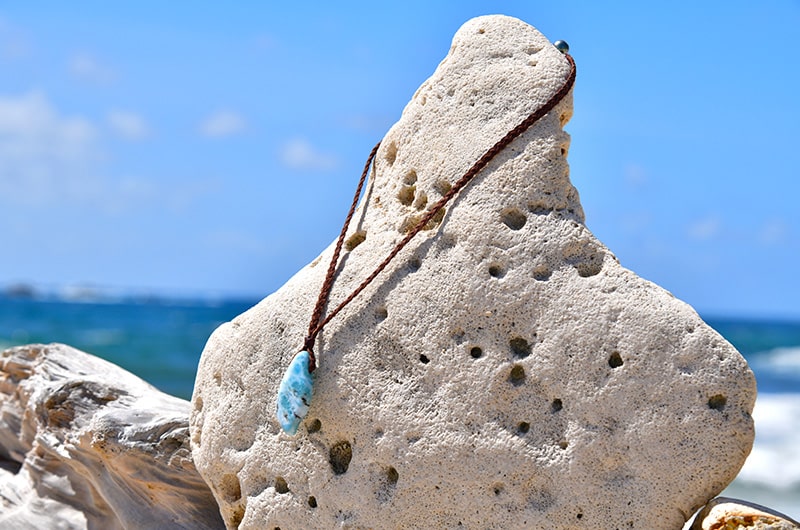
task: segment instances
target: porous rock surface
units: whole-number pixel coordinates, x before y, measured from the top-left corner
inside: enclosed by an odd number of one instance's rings
[[[324,329],[317,342],[319,361],[310,413],[295,437],[282,433],[275,418],[277,386],[294,353],[301,347],[333,246],[260,303],[214,332],[203,352],[193,397],[191,437],[196,466],[214,491],[228,528],[680,528],[691,514],[731,482],[752,448],[755,379],[742,357],[686,304],[625,268],[587,228],[566,160],[570,137],[561,128],[572,115],[571,95],[500,154],[390,265],[375,282]],[[568,61],[535,29],[513,17],[491,16],[470,20],[457,33],[447,57],[416,93],[383,141],[334,286],[329,307],[337,305],[379,264],[407,229],[496,141],[556,92],[568,76]]]
[[[161,392],[132,374],[101,359],[62,344],[18,346],[0,353],[0,528],[18,530],[65,529],[160,529],[204,529],[225,528],[213,497],[193,465],[188,437],[189,403]]]
[[[761,530],[800,530],[800,523],[783,514],[763,506],[745,501],[723,497],[718,497],[707,504],[696,516],[689,530],[732,530],[736,529]]]

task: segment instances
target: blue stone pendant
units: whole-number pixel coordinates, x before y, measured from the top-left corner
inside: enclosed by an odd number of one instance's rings
[[[294,356],[281,381],[278,392],[277,403],[277,419],[283,430],[290,435],[296,434],[299,424],[306,416],[308,412],[313,390],[313,380],[309,368],[310,356],[307,351],[301,351]]]

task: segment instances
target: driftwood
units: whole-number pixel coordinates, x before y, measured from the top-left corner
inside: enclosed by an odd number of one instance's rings
[[[15,347],[0,353],[0,528],[31,529],[148,529],[185,528],[198,529],[225,528],[211,492],[196,470],[192,460],[188,434],[189,402],[163,393],[117,366],[65,345],[52,344]]]

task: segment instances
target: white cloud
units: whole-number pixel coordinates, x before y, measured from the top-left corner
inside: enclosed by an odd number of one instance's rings
[[[687,235],[691,239],[699,241],[707,241],[717,236],[721,230],[721,221],[717,215],[711,215],[704,218],[697,220],[688,227]]]
[[[72,56],[68,62],[68,69],[71,74],[81,80],[101,84],[106,84],[112,82],[116,78],[116,74],[111,69],[100,63],[97,59],[90,55],[85,53],[80,53]]]
[[[341,118],[342,125],[348,128],[363,132],[372,133],[378,133],[383,134],[393,124],[393,116],[389,115],[352,114]]]
[[[59,206],[72,205],[105,213],[115,214],[149,206],[170,207],[175,203],[184,206],[204,193],[204,189],[193,190],[191,195],[186,195],[185,189],[163,189],[158,182],[136,175],[114,175],[107,172],[105,166],[110,157],[100,141],[99,128],[89,120],[80,116],[66,116],[58,110],[43,92],[34,91],[17,96],[0,96],[0,203],[5,208],[26,208],[28,214],[45,209],[55,212]]]
[[[107,115],[107,121],[112,130],[118,135],[126,139],[133,140],[139,140],[148,136],[150,131],[148,126],[143,117],[138,114],[132,112],[119,110],[112,110]]]
[[[223,110],[212,114],[203,121],[200,126],[200,130],[201,134],[207,137],[214,138],[227,137],[245,130],[246,122],[240,114],[229,110]]]
[[[96,142],[96,128],[87,120],[80,117],[59,115],[43,93],[34,91],[17,97],[0,97],[0,198],[7,200],[16,200],[23,204],[45,203],[79,194],[84,183],[73,177],[84,172],[100,155]]]
[[[299,170],[328,171],[334,169],[338,166],[338,159],[333,155],[319,151],[306,140],[301,138],[296,138],[287,142],[283,147],[281,151],[281,159],[284,165],[289,168]]]

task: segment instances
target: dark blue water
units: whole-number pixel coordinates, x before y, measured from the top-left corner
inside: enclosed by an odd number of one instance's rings
[[[723,319],[707,318],[707,322],[740,351],[756,375],[759,393],[800,393],[800,322],[750,319]]]
[[[106,359],[136,374],[165,392],[188,399],[191,394],[199,358],[206,341],[213,330],[222,323],[230,320],[253,305],[257,300],[215,300],[118,299],[101,302],[78,302],[55,299],[16,298],[0,295],[0,348],[21,344],[61,342]],[[707,322],[735,346],[747,359],[756,374],[759,393],[800,393],[800,322],[706,318]]]
[[[205,343],[215,328],[251,307],[257,300],[232,301],[141,299],[122,299],[79,303],[56,299],[16,298],[0,295],[0,348],[31,343],[61,342],[106,359],[132,372],[165,392],[187,399],[191,396],[198,362]],[[747,319],[725,319],[706,317],[706,321],[736,347],[745,357],[756,375],[759,396],[753,416],[756,424],[756,440],[752,453],[739,476],[724,494],[767,505],[795,516],[800,515],[800,438],[797,427],[800,421],[800,322]]]
[[[33,343],[61,342],[110,361],[137,375],[167,393],[187,399],[191,396],[197,365],[204,345],[212,331],[222,323],[230,320],[253,305],[254,301],[158,300],[118,300],[106,302],[73,302],[54,299],[46,300],[0,297],[0,347]]]

